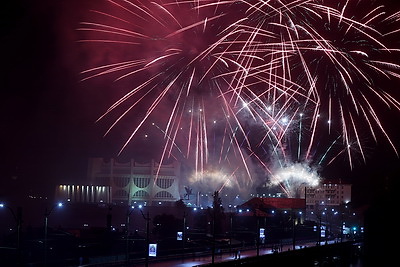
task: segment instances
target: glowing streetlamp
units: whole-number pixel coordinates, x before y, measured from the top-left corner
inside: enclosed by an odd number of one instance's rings
[[[143,217],[146,222],[146,248],[145,253],[146,251],[145,258],[145,266],[148,267],[149,255],[149,244],[150,246],[149,239],[150,235],[149,226],[150,220],[151,220],[149,215],[149,211],[147,211],[147,215],[145,216],[140,206],[140,211]]]
[[[56,207],[61,208],[63,205],[64,204],[60,202],[56,204],[52,206],[52,207],[49,211],[46,207],[45,211],[45,215],[44,213],[45,218],[45,222],[44,237],[44,265],[47,266],[47,245],[48,227],[48,218],[53,211]]]
[[[20,233],[22,221],[22,208],[20,207],[17,208],[17,214],[15,214],[12,208],[7,205],[3,204],[5,203],[0,203],[0,208],[7,208],[11,213],[16,223],[17,227],[17,241],[16,246],[18,254],[18,259],[19,261],[20,245]]]

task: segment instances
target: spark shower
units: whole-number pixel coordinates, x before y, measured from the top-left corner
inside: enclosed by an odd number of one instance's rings
[[[117,91],[118,97],[98,120],[109,125],[106,135],[120,124],[131,124],[131,132],[121,143],[119,153],[124,152],[132,141],[146,128],[152,127],[162,134],[164,146],[160,148],[160,162],[172,157],[190,166],[193,171],[192,179],[199,183],[212,183],[213,190],[227,187],[248,188],[259,182],[254,166],[263,170],[263,177],[267,176],[272,183],[278,183],[287,195],[291,195],[289,183],[293,180],[313,185],[319,180],[318,171],[339,158],[346,158],[351,169],[356,157],[366,162],[365,140],[385,141],[397,155],[397,149],[386,129],[383,109],[400,111],[398,93],[389,84],[400,77],[399,72],[400,67],[395,60],[400,51],[393,40],[398,36],[400,13],[386,9],[383,5],[361,0],[269,0],[227,1],[191,0],[186,1],[172,0],[105,0],[99,2],[98,7],[90,11],[78,29],[82,37],[79,41],[84,49],[91,50],[98,64],[81,72],[82,80],[108,78],[110,89],[117,83],[124,84],[125,92]],[[303,175],[282,179],[290,168],[294,168]]]

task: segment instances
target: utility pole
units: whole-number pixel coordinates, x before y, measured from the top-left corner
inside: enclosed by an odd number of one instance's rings
[[[58,203],[58,204],[53,205],[51,209],[49,211],[46,207],[45,212],[45,218],[44,241],[44,266],[47,266],[47,248],[48,230],[48,218],[53,211],[55,207],[62,207],[63,205],[62,203]]]
[[[182,239],[182,256],[184,259],[185,251],[185,247],[186,231],[186,211],[184,211],[183,214],[183,222]]]
[[[296,235],[295,230],[295,212],[292,208],[292,241],[293,239],[292,245],[292,249],[295,250],[295,241],[296,243],[295,238],[296,238],[295,233]]]
[[[217,208],[213,207],[213,212],[212,229],[212,234],[213,238],[212,239],[212,265],[214,265],[215,255],[215,246],[216,248],[215,243],[216,241],[215,236],[215,231],[216,215],[216,209]]]
[[[13,217],[16,223],[17,229],[17,238],[16,242],[17,256],[17,264],[19,264],[21,260],[21,253],[20,244],[21,234],[22,216],[22,207],[18,206],[17,209],[17,214],[15,214],[12,208],[2,203],[0,203],[0,208],[6,208],[9,210]]]
[[[21,247],[20,242],[21,238],[21,234],[22,216],[22,207],[18,206],[20,207],[17,207],[17,214],[16,218],[17,228],[17,256],[18,258],[17,263],[21,263]]]
[[[233,214],[231,210],[230,212],[230,242],[229,240],[230,248],[230,253],[232,253],[232,247],[233,231]]]
[[[129,253],[130,255],[129,246],[129,234],[130,220],[130,216],[134,210],[134,208],[132,205],[131,210],[127,209],[126,228],[126,260],[128,265],[129,263]]]
[[[256,213],[257,226],[256,239],[257,258],[259,255],[260,239],[260,227],[259,218]]]
[[[148,267],[149,255],[149,233],[150,235],[149,228],[150,219],[149,215],[149,211],[147,211],[146,217],[144,214],[142,210],[140,210],[143,217],[146,221],[146,238],[145,259],[145,267]]]

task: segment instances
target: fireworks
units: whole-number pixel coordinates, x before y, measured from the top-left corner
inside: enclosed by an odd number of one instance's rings
[[[108,132],[128,118],[130,114],[139,111],[133,122],[132,131],[121,148],[120,153],[124,150],[141,129],[151,122],[163,135],[164,141],[160,161],[173,157],[191,162],[198,181],[209,176],[211,165],[216,172],[223,171],[220,177],[224,182],[220,186],[243,180],[248,184],[254,180],[250,164],[257,162],[273,180],[282,181],[284,174],[274,174],[272,166],[278,161],[282,171],[288,171],[285,166],[306,169],[304,163],[328,164],[341,155],[346,155],[352,168],[355,150],[366,161],[362,133],[377,141],[382,136],[389,142],[397,155],[397,150],[386,130],[378,108],[383,107],[400,110],[400,104],[394,92],[380,84],[381,79],[399,78],[400,65],[391,59],[400,50],[390,46],[390,38],[398,32],[395,25],[400,18],[400,13],[388,14],[383,6],[360,7],[365,1],[329,1],[317,0],[295,1],[210,1],[206,0],[186,1],[162,1],[108,0],[106,5],[92,12],[92,16],[78,28],[85,36],[80,42],[91,47],[101,46],[114,47],[116,56],[102,59],[104,63],[82,72],[83,80],[106,76],[117,82],[129,83],[125,92],[99,119],[112,118]],[[301,175],[309,184],[312,174]]]
[[[302,186],[307,187],[316,187],[319,183],[320,178],[317,172],[308,166],[298,163],[290,166],[277,169],[272,175],[270,183],[271,186],[280,186],[288,197],[300,197],[299,192]]]
[[[212,190],[219,189],[218,191],[225,187],[232,187],[233,185],[233,181],[234,177],[229,177],[229,175],[220,171],[213,171],[209,169],[205,171],[200,173],[194,173],[189,179],[189,183],[197,187],[198,188],[204,188],[203,191],[208,192],[212,192]]]

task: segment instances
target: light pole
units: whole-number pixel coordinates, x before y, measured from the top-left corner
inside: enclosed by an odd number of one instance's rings
[[[292,249],[295,250],[295,213],[293,209],[292,210]]]
[[[130,220],[130,216],[134,210],[134,206],[131,206],[131,209],[128,208],[127,210],[126,225],[126,260],[129,265],[129,232]]]
[[[233,230],[233,213],[231,207],[232,209],[232,205],[230,204],[229,203],[230,215],[230,234],[229,239],[230,249],[230,253],[232,253],[232,246]]]
[[[15,214],[13,210],[10,206],[3,204],[5,203],[0,203],[0,208],[7,208],[11,213],[16,223],[17,227],[17,239],[16,243],[18,262],[20,259],[20,235],[22,220],[22,209],[21,207],[17,207],[17,214]]]
[[[185,251],[185,247],[186,231],[186,211],[184,211],[183,214],[183,221],[182,238],[182,252],[183,258],[184,260]]]
[[[260,228],[259,215],[258,217],[256,213],[256,223],[257,227],[256,236],[256,253],[257,257],[259,256],[260,242]]]
[[[141,213],[143,217],[146,221],[146,238],[145,259],[145,267],[148,267],[149,255],[149,233],[150,235],[149,229],[149,225],[150,221],[149,212],[147,211],[146,217],[144,214],[142,210],[140,210]]]
[[[53,212],[54,208],[58,207],[62,207],[63,205],[64,204],[60,202],[52,206],[52,207],[49,211],[46,207],[45,212],[45,221],[44,238],[44,265],[47,266],[47,245],[48,227],[48,218],[52,212]]]
[[[215,241],[216,243],[215,232],[216,215],[216,207],[213,207],[213,212],[212,217],[213,215],[212,224],[212,265],[214,265],[215,259],[215,252],[216,246]]]

